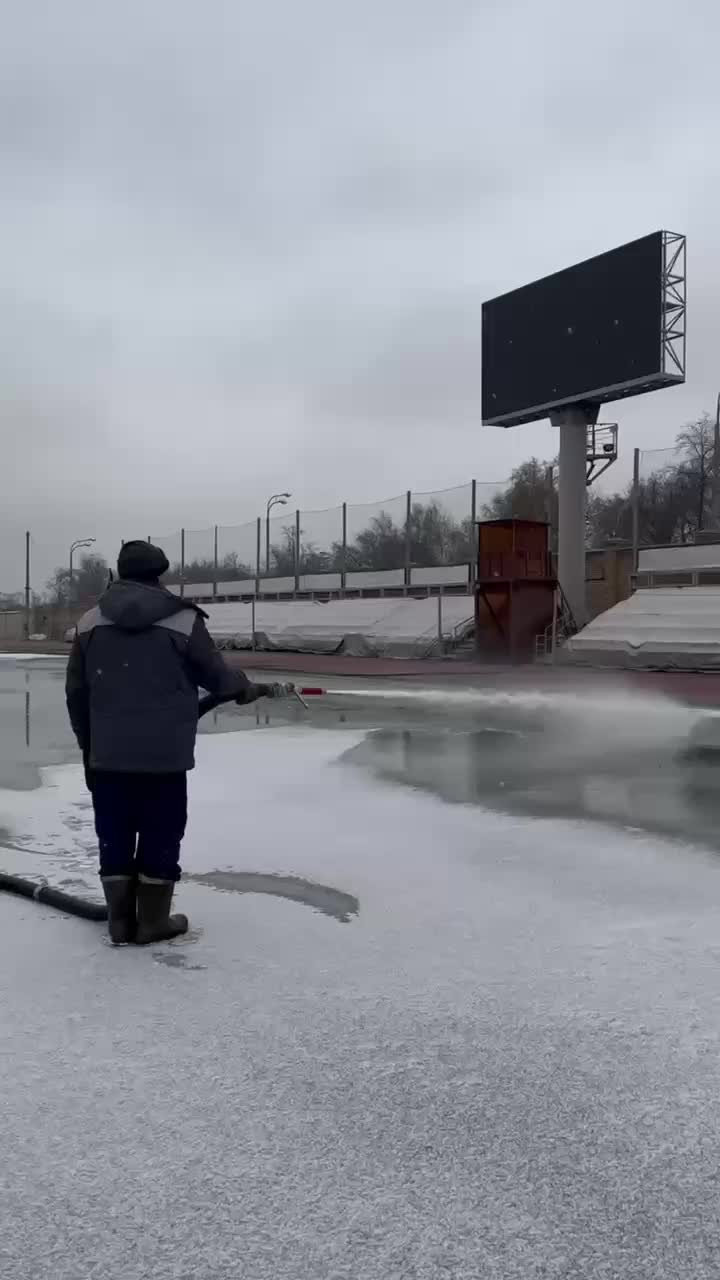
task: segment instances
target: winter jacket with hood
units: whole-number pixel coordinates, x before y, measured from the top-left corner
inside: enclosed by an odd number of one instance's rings
[[[244,673],[229,670],[207,631],[203,612],[158,585],[123,579],[111,585],[98,604],[79,620],[67,670],[66,695],[69,716],[79,744],[92,770],[164,774],[192,769],[198,717],[198,688],[223,696],[239,695],[250,686]]]

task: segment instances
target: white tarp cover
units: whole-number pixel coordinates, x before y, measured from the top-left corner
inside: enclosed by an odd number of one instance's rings
[[[337,600],[326,603],[309,601],[257,602],[255,610],[255,642],[258,649],[316,653],[388,654],[392,656],[420,656],[441,651],[440,632],[445,643],[469,630],[472,624],[473,603],[469,596],[442,597],[440,626],[438,598]],[[223,647],[245,649],[252,647],[252,603],[229,602],[204,606],[209,618],[208,627],[215,640]]]
[[[564,652],[569,659],[598,665],[653,669],[712,670],[720,669],[720,586],[698,586],[694,587],[666,587],[642,590],[597,617],[567,643]]]
[[[664,572],[685,571],[690,572],[697,569],[720,568],[720,544],[685,545],[643,548],[639,549],[638,566],[639,572]]]

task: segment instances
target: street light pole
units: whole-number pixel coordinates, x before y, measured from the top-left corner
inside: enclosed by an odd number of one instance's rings
[[[68,597],[68,605],[72,604],[73,580],[73,562],[75,550],[88,547],[95,543],[95,538],[76,539],[71,545],[69,553],[69,574]]]
[[[287,501],[292,495],[287,492],[273,495],[269,498],[266,507],[266,532],[265,561],[266,575],[269,575],[270,569],[270,513],[273,507],[277,505],[287,505]]]

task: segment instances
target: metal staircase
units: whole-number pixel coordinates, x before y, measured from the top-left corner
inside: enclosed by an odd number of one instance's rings
[[[555,652],[560,648],[573,636],[578,633],[579,627],[568,600],[558,582],[556,590],[554,615],[553,619],[544,630],[536,638],[536,660],[541,661],[554,660]]]
[[[475,616],[471,615],[454,626],[451,636],[444,640],[443,649],[445,655],[456,659],[469,661],[476,657]]]

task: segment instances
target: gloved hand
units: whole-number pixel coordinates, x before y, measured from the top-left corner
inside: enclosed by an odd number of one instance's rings
[[[296,687],[291,683],[274,682],[275,683],[259,686],[263,691],[262,696],[269,698],[282,698],[287,697],[294,693]]]
[[[237,706],[246,706],[252,704],[259,698],[266,695],[267,685],[250,683],[234,700]]]
[[[237,705],[243,706],[251,703],[262,697],[269,698],[279,698],[286,697],[295,690],[293,685],[280,682],[275,682],[270,684],[261,683],[257,684],[250,684],[248,688],[241,693],[236,700]]]
[[[291,683],[276,682],[271,684],[249,683],[246,688],[234,697],[225,695],[205,694],[199,699],[198,708],[198,719],[223,704],[233,702],[239,706],[248,706],[262,697],[271,698],[283,698],[288,697],[295,693],[295,685]]]

